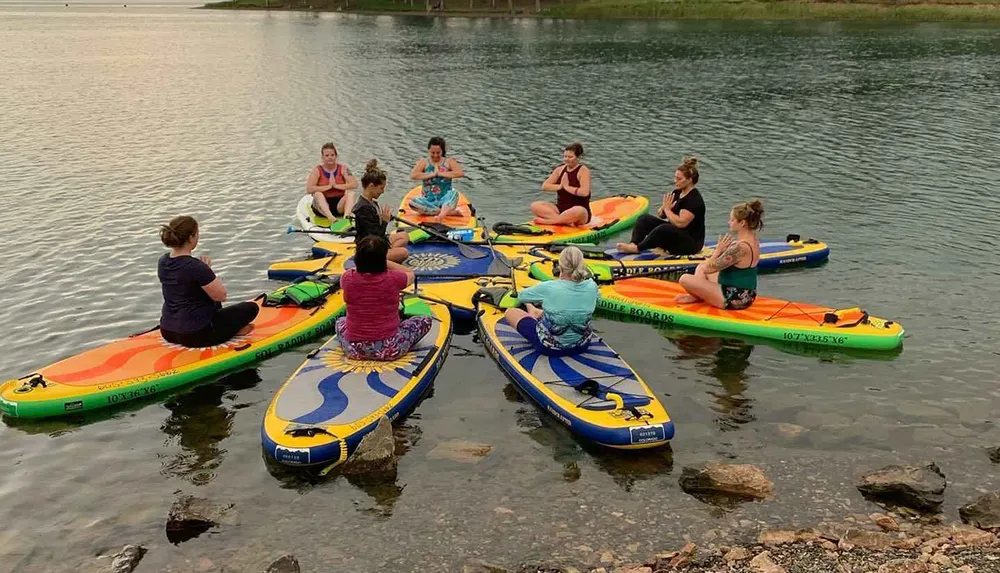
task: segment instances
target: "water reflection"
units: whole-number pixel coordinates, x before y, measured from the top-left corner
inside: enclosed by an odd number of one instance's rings
[[[567,428],[544,413],[522,395],[513,383],[509,383],[502,389],[506,400],[523,405],[515,411],[517,424],[527,436],[550,452],[554,461],[563,466],[563,477],[568,483],[580,479],[586,468],[585,463],[588,457],[593,460],[595,466],[609,475],[620,488],[627,492],[631,491],[636,482],[671,473],[673,468],[672,450],[669,444],[660,448],[630,451],[608,448],[578,437]]]
[[[679,349],[677,360],[696,360],[698,370],[718,382],[718,386],[707,391],[714,401],[712,409],[717,415],[715,422],[722,431],[736,430],[741,425],[756,420],[752,410],[754,400],[744,395],[749,387],[748,383],[750,376],[746,373],[754,346],[739,340],[684,334],[672,329],[660,329],[661,334]]]
[[[230,436],[236,411],[247,406],[235,403],[237,392],[255,387],[262,380],[257,369],[249,369],[225,377],[214,383],[200,386],[174,397],[165,403],[165,408],[172,413],[160,428],[168,437],[164,446],[180,446],[181,452],[174,454],[161,454],[162,464],[161,474],[185,479],[196,485],[204,485],[212,481],[216,475],[215,471],[225,458],[226,450],[220,448],[219,444]],[[231,403],[224,407],[223,402]]]
[[[392,516],[395,504],[402,495],[405,485],[398,482],[398,471],[394,469],[388,472],[367,475],[342,473],[336,468],[329,471],[327,467],[322,466],[299,468],[280,464],[276,462],[262,450],[262,455],[267,471],[277,480],[282,488],[294,490],[301,494],[307,493],[315,488],[328,486],[335,483],[342,477],[350,484],[367,495],[372,503],[367,503],[363,500],[354,500],[353,503],[360,513],[370,514],[379,518],[388,518]],[[392,427],[395,445],[394,452],[397,458],[404,456],[420,442],[423,433],[421,427],[415,423],[421,416],[417,413],[411,413],[402,424]]]

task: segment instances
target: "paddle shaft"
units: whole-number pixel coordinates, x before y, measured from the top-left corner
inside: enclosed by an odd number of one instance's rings
[[[428,227],[407,220],[397,216],[393,215],[392,219],[398,222],[423,231],[433,236],[457,246],[462,255],[471,259],[478,259],[490,256],[486,253],[468,246],[458,241],[452,239],[446,235]]]

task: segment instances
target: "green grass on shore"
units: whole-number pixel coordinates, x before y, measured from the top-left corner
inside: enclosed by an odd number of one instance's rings
[[[727,20],[826,20],[941,22],[1000,22],[1000,3],[996,0],[972,1],[964,3],[893,1],[876,2],[756,0],[567,0],[561,1],[545,0],[541,2],[542,12],[536,12],[535,0],[448,0],[445,10],[426,11],[426,0],[387,0],[228,0],[204,5],[208,8],[229,9],[259,9],[431,14],[436,15],[527,16],[590,19],[704,19]],[[430,0],[435,4],[441,0]]]

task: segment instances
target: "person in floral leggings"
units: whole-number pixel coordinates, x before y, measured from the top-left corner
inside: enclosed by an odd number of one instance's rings
[[[337,321],[336,332],[346,355],[349,359],[385,361],[397,360],[405,354],[431,330],[431,318],[426,316],[411,317],[401,321],[399,313],[400,292],[415,281],[413,272],[404,266],[387,260],[386,256],[390,246],[386,237],[372,235],[358,242],[355,253],[355,268],[347,270],[342,276],[341,282],[348,313]]]

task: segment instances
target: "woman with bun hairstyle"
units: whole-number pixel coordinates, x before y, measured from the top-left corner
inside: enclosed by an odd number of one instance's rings
[[[392,217],[392,210],[387,206],[380,206],[376,200],[384,193],[387,181],[386,172],[379,167],[376,159],[372,159],[366,165],[361,182],[363,189],[361,194],[354,206],[353,211],[356,232],[355,241],[356,246],[365,238],[371,236],[379,236],[385,238],[387,226]],[[388,259],[397,263],[401,263],[409,256],[406,247],[409,238],[405,232],[397,231],[388,237],[390,247],[387,253]]]
[[[598,288],[585,264],[582,252],[576,247],[569,246],[562,251],[559,258],[559,275],[557,280],[543,282],[523,290],[518,294],[518,301],[526,304],[527,311],[512,307],[505,312],[505,321],[512,326],[538,350],[544,354],[566,355],[582,351],[588,344],[592,335],[591,322],[598,298]]]
[[[581,143],[572,143],[564,148],[563,163],[556,167],[542,185],[542,191],[557,193],[556,202],[536,201],[531,204],[531,210],[535,216],[534,220],[535,224],[578,226],[587,224],[591,218],[590,204],[591,192],[591,174],[589,168],[581,162],[584,151]]]
[[[222,282],[210,268],[210,259],[206,256],[195,258],[191,254],[199,242],[199,227],[194,218],[187,216],[179,216],[170,220],[168,224],[161,227],[160,236],[162,243],[171,249],[159,259],[157,272],[164,300],[159,324],[161,335],[168,342],[188,347],[208,347],[222,344],[238,334],[245,334],[252,328],[251,323],[259,313],[259,306],[253,302],[243,302],[223,308],[221,303],[227,299],[227,292]]]
[[[698,265],[694,274],[683,275],[679,282],[688,294],[677,297],[677,303],[689,303],[704,301],[718,308],[730,310],[741,310],[750,306],[757,296],[757,266],[759,262],[760,247],[758,234],[763,225],[764,208],[759,198],[747,202],[739,203],[732,208],[729,220],[729,233],[721,237],[712,257]]]
[[[432,324],[430,316],[414,316],[401,321],[399,313],[400,292],[414,281],[414,272],[387,259],[389,244],[384,235],[369,235],[358,242],[355,254],[356,268],[347,270],[342,276],[341,284],[347,309],[345,317],[339,318],[336,324],[337,336],[348,358],[358,360],[390,361],[399,359],[430,331]]]
[[[311,195],[313,199],[312,208],[315,213],[332,221],[339,215],[350,213],[353,207],[354,195],[351,191],[358,186],[358,181],[351,173],[347,166],[338,163],[338,152],[334,143],[324,143],[321,149],[321,158],[322,162],[311,170],[307,178],[306,187],[306,194]]]
[[[705,238],[705,202],[696,187],[699,179],[698,160],[694,157],[686,157],[674,172],[674,189],[666,194],[656,216],[645,214],[637,220],[629,243],[618,243],[617,250],[624,253],[638,253],[649,249],[660,248],[672,255],[682,256],[695,255],[703,249]]]

